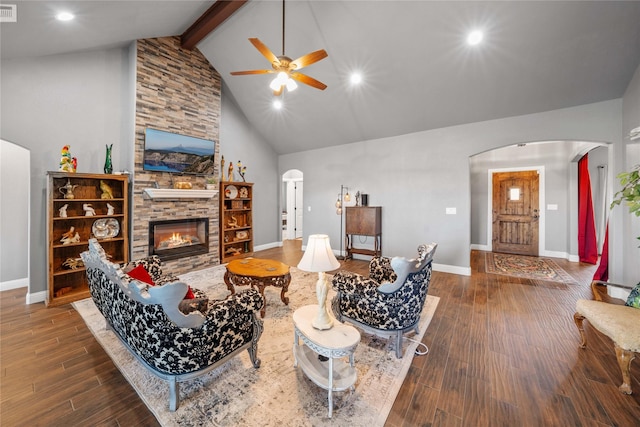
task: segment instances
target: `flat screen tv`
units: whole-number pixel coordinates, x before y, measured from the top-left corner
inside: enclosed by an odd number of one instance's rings
[[[209,175],[214,173],[215,141],[197,138],[146,127],[143,160],[143,169],[147,171],[189,174],[198,174]]]

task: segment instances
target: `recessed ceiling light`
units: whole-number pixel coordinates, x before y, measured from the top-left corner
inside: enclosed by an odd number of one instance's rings
[[[279,99],[275,99],[273,102],[273,107],[278,110],[282,108],[283,105],[281,100]]]
[[[61,21],[69,21],[74,19],[75,17],[76,16],[69,12],[61,12],[56,15],[56,19],[60,20]]]
[[[351,83],[356,85],[361,83],[362,81],[362,76],[360,73],[356,72],[354,72],[353,74],[352,72],[350,79]]]
[[[482,42],[483,38],[483,34],[482,31],[476,30],[468,34],[467,39],[466,39],[468,44],[473,46],[478,44]]]

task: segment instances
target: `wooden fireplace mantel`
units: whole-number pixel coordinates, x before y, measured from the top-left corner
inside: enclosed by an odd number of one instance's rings
[[[144,188],[143,191],[145,198],[150,199],[209,199],[214,197],[220,191],[216,190],[192,189],[170,189],[148,188]]]

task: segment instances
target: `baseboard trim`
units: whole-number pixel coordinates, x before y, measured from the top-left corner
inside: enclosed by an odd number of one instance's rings
[[[471,267],[465,267],[448,265],[433,263],[433,271],[435,271],[454,274],[466,276],[471,276]]]
[[[254,252],[270,249],[284,246],[282,242],[273,242],[271,243],[270,243],[262,245],[254,246]]]
[[[26,299],[26,303],[27,305],[36,303],[45,302],[46,301],[47,291],[42,291],[38,292],[32,293],[27,293]]]
[[[490,251],[491,251],[491,246],[487,245],[477,244],[471,244],[470,247],[471,250]]]
[[[4,291],[9,290],[25,287],[28,287],[29,283],[29,278],[22,278],[20,279],[10,280],[8,281],[0,282],[0,291]]]

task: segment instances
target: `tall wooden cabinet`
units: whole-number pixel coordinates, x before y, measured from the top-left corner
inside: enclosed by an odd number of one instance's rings
[[[373,207],[359,206],[357,207],[346,207],[345,229],[346,235],[345,239],[346,247],[346,259],[353,258],[353,253],[374,256],[381,256],[381,207]],[[357,248],[353,246],[354,235],[367,236],[372,236],[374,239],[374,249]]]
[[[234,259],[247,257],[253,255],[253,226],[252,215],[253,193],[253,183],[241,182],[220,182],[220,249],[221,263],[226,263]]]
[[[124,175],[48,172],[47,240],[48,244],[48,281],[47,306],[56,306],[89,297],[85,269],[80,258],[80,253],[88,249],[88,239],[94,237],[98,239],[113,263],[129,262],[128,197],[128,177]]]

